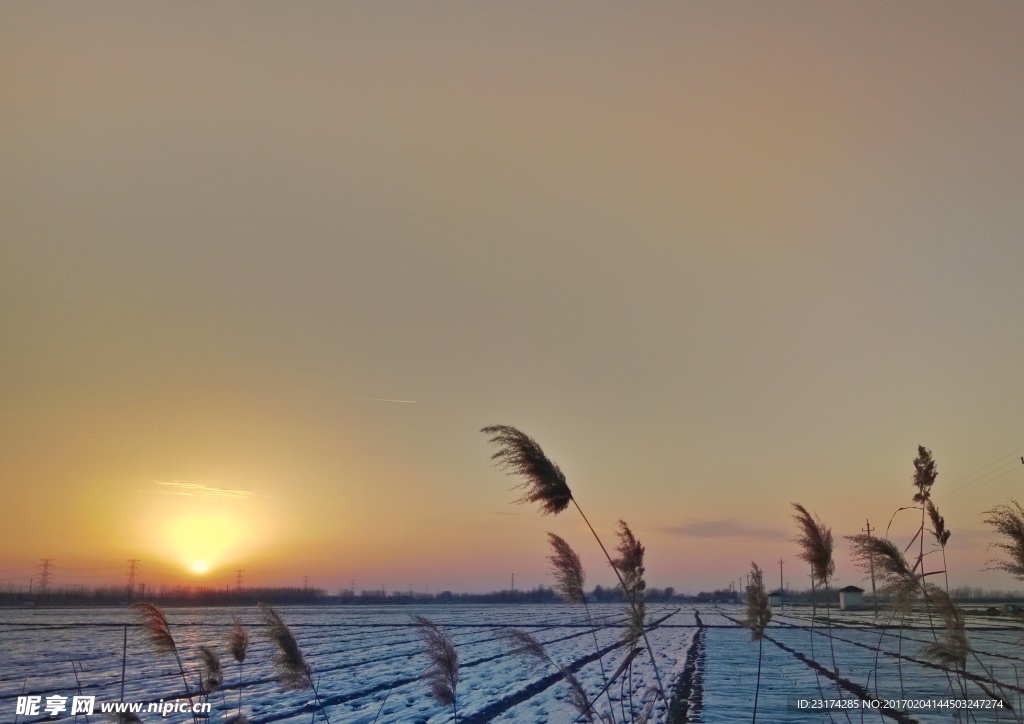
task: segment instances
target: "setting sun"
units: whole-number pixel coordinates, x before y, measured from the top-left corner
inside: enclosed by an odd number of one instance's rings
[[[198,559],[194,561],[191,565],[192,571],[198,574],[202,574],[206,573],[208,569],[208,565],[205,560]]]

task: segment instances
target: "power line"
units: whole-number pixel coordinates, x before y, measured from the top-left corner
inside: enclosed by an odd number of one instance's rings
[[[957,479],[943,488],[937,495],[933,496],[936,500],[940,500],[958,493],[970,487],[976,483],[981,484],[976,480],[969,480],[976,475],[999,463],[1009,457],[1015,458],[1010,462],[1001,464],[994,470],[988,473],[994,473],[1010,465],[1016,466],[1016,457],[1022,451],[1024,451],[1024,446],[1019,448],[999,457],[974,471]]]

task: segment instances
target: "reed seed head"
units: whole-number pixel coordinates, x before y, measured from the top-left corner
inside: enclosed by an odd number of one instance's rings
[[[875,573],[881,585],[877,593],[891,598],[895,609],[909,612],[912,602],[921,590],[922,578],[911,569],[901,551],[895,544],[887,539],[874,537],[864,534],[846,537],[851,542],[853,559],[860,570],[867,573],[873,564]]]
[[[951,532],[946,528],[944,518],[940,515],[938,510],[933,501],[929,498],[925,503],[925,508],[932,524],[932,534],[943,549],[951,536]]]
[[[530,657],[538,661],[554,665],[542,643],[528,632],[518,629],[507,628],[501,630],[498,635],[507,645],[512,655]]]
[[[792,505],[796,512],[793,517],[797,524],[800,534],[796,540],[802,549],[799,557],[812,566],[812,571],[817,580],[826,584],[834,573],[835,568],[833,558],[833,538],[831,529],[824,524],[820,519],[811,515],[801,504],[793,503]]]
[[[413,617],[419,627],[420,634],[425,644],[425,651],[431,663],[430,668],[420,677],[427,683],[432,697],[443,706],[451,706],[455,704],[459,672],[459,661],[457,652],[451,637],[442,627],[425,617],[417,615]]]
[[[517,503],[539,503],[543,514],[558,514],[568,506],[572,499],[572,495],[563,473],[545,454],[535,441],[514,427],[503,425],[484,427],[481,431],[491,436],[490,442],[499,448],[492,456],[496,466],[511,475],[519,475],[524,479],[514,487],[524,491]]]
[[[915,470],[913,484],[919,490],[913,497],[914,502],[925,503],[930,497],[930,490],[937,476],[937,467],[930,450],[918,444],[918,455],[913,462]]]
[[[922,651],[925,657],[945,667],[952,667],[956,670],[964,670],[970,647],[968,642],[963,614],[944,590],[929,583],[926,587],[927,594],[943,622],[943,628],[937,640],[924,647]]]
[[[573,603],[583,603],[585,599],[585,574],[579,556],[564,539],[553,533],[548,533],[549,541],[552,547],[552,553],[548,558],[551,564],[551,570],[555,578],[555,588],[566,601]]]
[[[624,595],[632,602],[628,612],[627,631],[626,640],[634,645],[643,634],[645,622],[645,603],[644,594],[646,583],[643,577],[645,572],[644,561],[645,548],[635,537],[626,522],[620,519],[616,533],[618,540],[616,547],[619,557],[613,560],[613,564],[622,578]]]
[[[746,588],[746,615],[743,625],[751,630],[751,641],[760,641],[764,636],[765,630],[772,618],[772,613],[768,595],[765,588],[762,571],[757,564],[752,562],[749,584]]]
[[[243,625],[237,616],[233,616],[232,621],[232,628],[227,637],[227,643],[230,654],[236,662],[241,663],[245,660],[250,639],[248,631]]]
[[[258,605],[261,610],[267,630],[268,637],[275,645],[277,650],[272,658],[278,681],[285,690],[300,691],[312,688],[312,669],[306,662],[296,639],[277,611],[269,605],[261,602]]]
[[[1008,559],[988,561],[994,569],[1001,570],[1010,574],[1019,580],[1024,580],[1024,509],[1016,500],[1011,499],[1009,503],[1000,504],[985,512],[984,521],[1005,539],[991,545],[1002,550],[1008,555]]]
[[[148,632],[151,642],[158,653],[176,652],[176,645],[170,632],[168,623],[165,615],[158,605],[148,602],[137,602],[130,605],[141,617],[144,625]]]
[[[550,665],[559,671],[569,688],[569,701],[588,722],[593,722],[593,708],[581,684],[572,672],[556,663],[550,656],[541,642],[529,633],[519,629],[503,629],[499,634],[500,638],[504,639],[508,646],[511,654],[526,657],[540,663]]]
[[[207,692],[212,693],[218,690],[223,683],[223,672],[221,666],[219,655],[211,648],[207,646],[200,646],[198,650],[203,664],[203,676]]]

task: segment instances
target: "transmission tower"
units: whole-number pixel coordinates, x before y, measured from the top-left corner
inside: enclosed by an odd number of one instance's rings
[[[127,594],[129,599],[133,596],[136,576],[136,566],[140,559],[129,559],[127,562],[129,567],[127,585]]]
[[[41,559],[40,588],[40,592],[46,592],[48,589],[51,572],[51,566],[53,559],[49,558]]]
[[[242,583],[242,574],[244,573],[244,569],[235,569],[236,577],[236,588],[235,586],[236,593],[241,591]]]

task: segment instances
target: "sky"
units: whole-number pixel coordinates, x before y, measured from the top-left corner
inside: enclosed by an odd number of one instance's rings
[[[214,585],[276,585],[466,591],[549,585],[546,532],[557,532],[579,550],[593,586],[615,580],[575,510],[554,517],[515,503],[514,480],[492,466],[484,425],[512,424],[534,438],[564,471],[575,496],[607,543],[623,518],[645,546],[648,585],[692,592],[730,586],[756,563],[799,589],[809,582],[796,545],[791,502],[815,511],[836,533],[837,583],[864,585],[843,540],[866,526],[908,543],[918,524],[908,506],[917,444],[931,448],[940,473],[932,493],[953,534],[947,550],[950,584],[1017,588],[1007,574],[984,571],[995,537],[982,521],[984,511],[1017,495],[1024,484],[1024,283],[1024,4],[928,2],[897,3],[313,3],[2,3],[0,18],[0,585],[24,585],[51,558],[51,585],[123,583],[132,558],[144,583]]]

